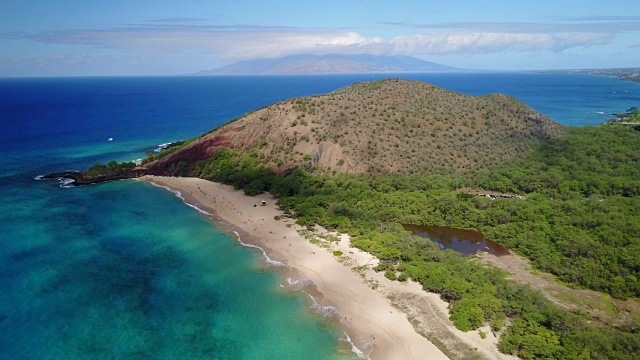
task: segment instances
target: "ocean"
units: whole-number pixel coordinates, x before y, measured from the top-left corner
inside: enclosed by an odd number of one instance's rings
[[[378,75],[345,75],[341,76],[103,78],[0,79],[0,311],[0,359],[103,359],[124,358],[149,359],[351,359],[356,357],[341,330],[312,305],[310,298],[304,293],[283,288],[283,271],[265,263],[261,252],[242,246],[235,238],[206,215],[184,205],[182,201],[165,190],[131,180],[76,188],[62,188],[57,181],[34,181],[36,175],[63,170],[84,169],[98,162],[136,160],[159,144],[195,136],[262,106],[288,98],[329,92],[356,81],[368,81],[391,76]],[[474,95],[499,92],[515,96],[559,122],[571,126],[596,125],[610,118],[612,114],[640,104],[640,84],[610,78],[576,75],[512,73],[460,74],[398,75],[404,78],[423,80],[448,89]]]

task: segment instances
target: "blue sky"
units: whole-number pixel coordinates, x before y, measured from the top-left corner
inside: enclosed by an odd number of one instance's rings
[[[470,0],[406,1],[349,0],[297,1],[111,0],[3,0],[0,4],[0,76],[173,75],[217,68],[239,60],[280,57],[297,54],[348,54],[407,55],[460,68],[502,70],[625,67],[640,67],[640,0],[604,1],[600,0],[474,1]]]

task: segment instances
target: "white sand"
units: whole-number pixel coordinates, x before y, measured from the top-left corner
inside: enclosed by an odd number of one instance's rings
[[[455,330],[447,318],[447,304],[434,295],[423,291],[418,284],[410,282],[405,283],[393,282],[370,270],[357,273],[351,267],[362,265],[374,266],[378,261],[372,255],[350,247],[348,237],[344,235],[328,249],[317,246],[298,233],[299,226],[295,225],[291,219],[275,220],[273,216],[282,215],[271,196],[266,194],[254,197],[249,197],[229,186],[200,179],[188,178],[145,176],[142,180],[180,191],[185,201],[211,213],[224,222],[230,224],[251,237],[252,242],[264,249],[272,259],[285,263],[293,269],[298,278],[312,280],[320,294],[317,301],[323,305],[335,306],[338,310],[342,327],[356,345],[373,359],[448,359],[443,352],[416,331],[405,313],[393,306],[387,296],[395,295],[396,299],[411,295],[419,301],[403,302],[402,306],[412,306],[419,302],[426,302],[430,315],[421,321],[419,312],[408,311],[421,327],[427,327],[423,334],[437,335],[441,333],[428,331],[433,327],[481,352],[485,357],[493,359],[508,358],[498,353],[491,339],[481,340],[477,333],[465,333]],[[332,254],[332,250],[340,250],[345,254],[338,258]],[[259,206],[262,200],[267,200],[267,206]],[[456,347],[455,343],[443,341],[451,347]]]

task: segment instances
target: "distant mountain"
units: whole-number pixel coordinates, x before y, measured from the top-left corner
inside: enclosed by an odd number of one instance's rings
[[[194,75],[292,75],[319,74],[357,74],[380,73],[415,73],[432,72],[459,71],[460,69],[422,60],[407,56],[383,56],[361,55],[297,55],[274,59],[264,59],[240,61],[218,69],[202,71]]]

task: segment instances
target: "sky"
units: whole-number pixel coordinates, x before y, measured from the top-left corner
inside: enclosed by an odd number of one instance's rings
[[[299,54],[344,54],[405,55],[460,68],[495,70],[521,70],[640,67],[640,0],[538,0],[534,1],[468,0],[394,0],[289,1],[215,0],[0,0],[0,77],[43,76],[131,76],[187,74],[221,67],[240,60],[281,57]]]

